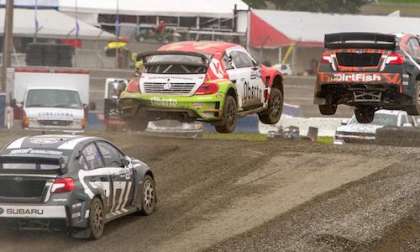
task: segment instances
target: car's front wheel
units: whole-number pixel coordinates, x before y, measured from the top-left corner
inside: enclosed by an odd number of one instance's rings
[[[283,108],[283,95],[281,91],[277,88],[272,88],[270,92],[270,96],[268,104],[268,108],[265,111],[258,113],[259,118],[262,123],[267,124],[275,124],[280,120]]]
[[[222,133],[231,133],[235,130],[237,121],[237,106],[236,99],[231,95],[227,95],[229,96],[226,96],[223,110],[222,115],[222,120],[215,125],[215,128],[217,132]]]

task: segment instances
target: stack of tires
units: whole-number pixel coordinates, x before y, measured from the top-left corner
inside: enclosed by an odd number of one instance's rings
[[[376,138],[375,143],[379,145],[399,146],[404,147],[420,147],[420,128],[408,127],[405,128],[387,127],[376,130]]]
[[[72,67],[73,58],[74,52],[74,48],[70,46],[66,45],[55,44],[39,43],[32,43],[28,45],[26,53],[26,64],[30,66],[51,66],[68,67]]]

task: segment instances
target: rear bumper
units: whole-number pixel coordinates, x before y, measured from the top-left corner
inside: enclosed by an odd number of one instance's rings
[[[32,204],[0,203],[0,222],[17,223],[21,229],[29,228],[30,229],[34,226],[42,226],[46,224],[50,224],[51,222],[58,223],[63,226],[68,228],[72,227],[79,228],[83,228],[87,227],[88,223],[89,208],[87,202],[84,201],[69,205],[67,204],[58,205],[48,204]]]
[[[359,105],[377,105],[384,108],[395,109],[402,109],[407,106],[412,105],[413,101],[412,97],[413,91],[413,85],[411,85],[407,76],[403,76],[398,73],[367,73],[350,72],[346,73],[334,72],[322,72],[318,74],[313,103],[318,105],[337,104],[343,104],[352,106]]]
[[[188,96],[162,96],[133,93],[135,94],[125,93],[120,101],[119,108],[124,117],[133,117],[139,108],[152,114],[157,115],[162,115],[163,118],[169,118],[171,113],[181,113],[188,117],[205,121],[210,121],[219,120],[223,106],[224,99],[224,95],[220,94],[210,95]]]
[[[47,205],[13,204],[4,204],[0,203],[0,218],[19,219],[67,219],[68,215],[67,214],[66,207],[63,205]]]

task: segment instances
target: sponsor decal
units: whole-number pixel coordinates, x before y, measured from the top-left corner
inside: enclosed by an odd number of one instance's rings
[[[379,82],[382,80],[381,75],[377,74],[373,74],[355,73],[348,74],[344,73],[336,73],[331,76],[331,81],[336,82]]]
[[[177,100],[175,99],[167,99],[158,97],[155,97],[151,98],[151,105],[157,106],[174,107],[177,105]]]
[[[396,73],[353,73],[337,72],[339,73],[318,73],[318,80],[321,84],[324,83],[370,83],[374,84],[378,83],[391,84],[402,84],[402,79],[400,74]]]
[[[35,138],[30,138],[30,142],[34,144],[54,144],[60,141],[59,140],[55,137],[41,137],[43,138],[39,137],[40,138],[36,137],[37,138],[33,137]]]
[[[13,150],[9,153],[14,154],[39,154],[56,155],[62,155],[63,153],[63,152],[51,150],[45,150],[33,149],[29,148],[27,149],[19,149]]]
[[[19,208],[17,209],[9,208],[5,210],[8,215],[29,215],[33,216],[35,215],[40,216],[44,215],[44,210],[40,209],[29,209]]]

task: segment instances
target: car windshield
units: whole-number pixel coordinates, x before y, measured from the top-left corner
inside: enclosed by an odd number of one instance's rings
[[[149,63],[162,63],[166,62],[185,64],[205,64],[206,62],[202,57],[190,55],[174,54],[169,54],[167,55],[154,55],[147,57],[146,62]]]
[[[67,90],[60,90],[41,89],[37,90],[29,90],[27,96],[25,106],[28,108],[35,107],[62,108],[81,109],[82,107],[79,94],[77,91]]]

